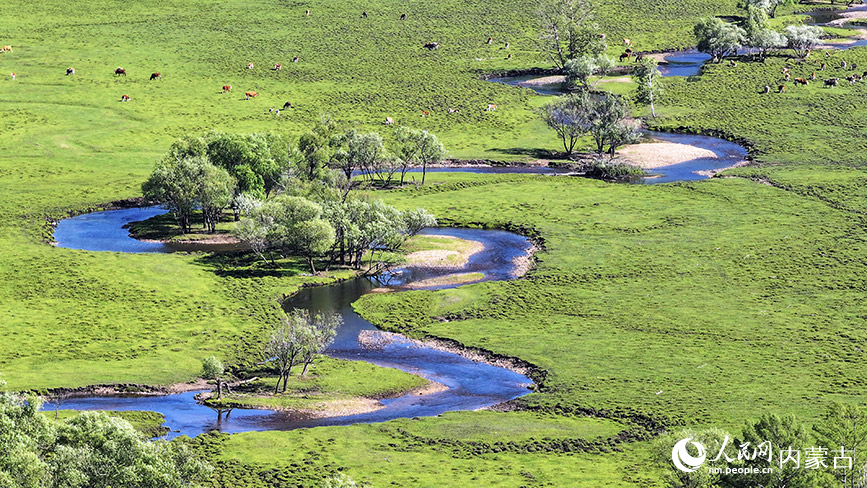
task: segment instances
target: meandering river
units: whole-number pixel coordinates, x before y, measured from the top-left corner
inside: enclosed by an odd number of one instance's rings
[[[156,396],[91,396],[64,400],[58,408],[78,410],[147,410],[159,412],[165,416],[170,437],[181,435],[193,436],[213,430],[232,432],[291,429],[327,425],[344,425],[362,422],[380,422],[403,417],[432,416],[455,410],[475,410],[513,399],[528,393],[532,382],[528,377],[503,368],[471,360],[457,354],[423,346],[409,341],[397,340],[374,348],[364,347],[359,341],[359,333],[377,329],[353,310],[351,304],[364,294],[384,284],[370,278],[359,278],[336,284],[302,289],[283,304],[285,308],[305,308],[312,311],[329,311],[343,314],[344,322],[333,345],[326,353],[332,357],[364,361],[413,373],[448,386],[447,390],[426,395],[408,394],[397,398],[382,400],[385,408],[369,413],[321,419],[307,419],[278,411],[234,408],[229,415],[219,415],[210,408],[196,403],[193,392]],[[524,237],[504,231],[472,229],[432,228],[422,233],[457,237],[481,242],[485,249],[473,255],[462,269],[405,268],[380,278],[396,289],[413,282],[457,272],[482,272],[485,280],[503,280],[515,277],[517,272],[515,259],[528,253],[531,245]],[[125,227],[128,223],[167,212],[156,206],[98,212],[62,220],[56,228],[55,236],[58,246],[95,251],[131,252],[170,252],[177,249],[157,243],[143,243],[130,237]],[[45,409],[55,408],[49,402]]]

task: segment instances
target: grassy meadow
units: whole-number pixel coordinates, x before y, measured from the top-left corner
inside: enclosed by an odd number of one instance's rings
[[[652,128],[722,134],[748,144],[755,164],[726,172],[727,177],[686,184],[624,185],[560,177],[431,173],[425,187],[372,192],[393,205],[429,208],[442,224],[518,229],[542,243],[535,268],[523,280],[471,284],[443,291],[413,291],[365,296],[355,308],[376,325],[413,336],[438,336],[535,364],[538,391],[516,401],[517,411],[453,412],[439,417],[293,431],[199,436],[191,444],[216,466],[212,487],[317,486],[323,477],[338,472],[380,486],[662,486],[659,470],[649,461],[648,442],[657,426],[720,426],[735,431],[764,412],[793,413],[810,423],[833,401],[860,404],[867,393],[864,319],[867,132],[864,127],[866,85],[788,87],[787,94],[760,94],[763,85],[779,85],[786,58],[706,66],[700,77],[666,80]],[[274,271],[243,255],[94,253],[52,247],[50,221],[141,195],[141,184],[175,138],[208,130],[299,134],[327,111],[345,126],[390,133],[383,119],[436,132],[452,157],[523,161],[560,146],[533,111],[548,99],[481,79],[484,74],[551,65],[534,50],[533,4],[515,0],[420,2],[253,1],[65,2],[11,0],[0,15],[0,45],[13,45],[13,53],[0,53],[0,349],[0,371],[11,389],[39,389],[120,383],[166,384],[189,381],[201,372],[200,358],[214,354],[235,366],[249,360],[261,330],[280,316],[279,299],[301,286],[351,277],[350,270],[309,277],[304,261],[287,259]],[[691,28],[698,17],[738,15],[736,2],[599,0],[597,20],[617,53],[619,38],[629,37],[640,51],[692,46]],[[805,64],[792,66],[793,77],[808,77],[820,62],[867,65],[867,47],[831,53],[814,52]],[[399,379],[371,377],[369,385],[349,385],[365,394]],[[602,84],[618,94],[631,91],[630,83]],[[297,108],[269,114],[289,99]],[[432,40],[442,45],[433,52],[421,47]],[[842,74],[831,67],[820,78]],[[122,65],[126,78],[111,74]],[[244,101],[249,89],[261,95]]]

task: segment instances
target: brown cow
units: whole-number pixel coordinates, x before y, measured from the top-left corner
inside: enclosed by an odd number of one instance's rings
[[[256,98],[254,97],[258,96],[258,93],[254,91],[249,91],[245,92],[245,99],[248,100],[251,98]]]
[[[150,75],[150,79],[151,81],[157,79],[161,80],[162,77],[160,72],[155,72]]]
[[[384,124],[387,125],[392,125],[394,124],[394,120],[390,117],[386,117]]]
[[[799,85],[803,85],[805,86],[809,84],[809,83],[806,79],[802,78],[795,78],[794,83],[796,86]]]
[[[811,76],[811,80],[816,80],[817,78],[817,76],[815,72],[812,72]]]
[[[124,68],[120,67],[118,67],[114,72],[115,76],[120,76],[118,75],[126,76],[126,71]]]
[[[624,52],[619,57],[619,61],[622,62],[626,59],[629,59],[631,55],[630,53]]]
[[[425,110],[423,111],[422,112],[421,118],[422,117],[424,117],[429,116],[429,111]]]
[[[785,93],[786,89],[786,86],[784,85],[779,85],[778,88],[778,93]]]
[[[1,48],[0,47],[0,52],[11,52],[13,51],[12,46],[8,45],[6,45]]]
[[[632,42],[630,39],[626,38],[624,38],[623,41],[624,46],[631,47],[633,46]]]
[[[486,111],[493,111],[497,109],[497,105],[491,103],[487,105]]]
[[[274,66],[273,70],[278,71],[282,69],[282,64],[280,63],[276,63]]]
[[[230,91],[231,91],[232,87],[231,85],[223,85],[222,89],[222,93],[226,93]]]
[[[130,98],[128,95],[124,94],[123,96],[122,94],[121,102],[127,102],[131,99]]]
[[[248,62],[247,69],[254,69],[254,63],[250,62],[249,64]]]

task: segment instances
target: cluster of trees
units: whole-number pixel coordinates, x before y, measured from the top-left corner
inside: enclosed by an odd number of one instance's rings
[[[99,488],[120,487],[163,488],[198,486],[211,472],[210,466],[194,458],[183,443],[160,441],[151,442],[124,420],[108,416],[103,412],[83,412],[67,420],[55,422],[39,412],[42,402],[38,396],[1,392],[0,397],[0,486],[22,488]]]
[[[619,145],[635,142],[640,135],[637,125],[627,120],[627,105],[620,97],[609,94],[592,95],[583,90],[560,98],[542,108],[540,113],[545,123],[557,133],[561,140],[567,155],[571,155],[579,139],[583,136],[589,134],[595,143],[597,153],[601,155],[607,151],[611,156]]]
[[[736,54],[743,46],[756,51],[762,59],[771,51],[787,47],[793,49],[799,56],[804,57],[815,47],[821,43],[822,30],[818,27],[805,25],[792,25],[785,28],[783,33],[777,32],[769,27],[768,19],[773,17],[782,0],[744,0],[740,6],[746,10],[746,14],[740,24],[729,23],[717,18],[702,19],[694,28],[698,50],[711,55],[715,61],[719,62],[726,56]]]
[[[662,437],[656,441],[655,456],[659,464],[668,467],[667,476],[668,486],[695,488],[728,487],[733,488],[761,487],[774,488],[812,488],[821,486],[851,488],[867,487],[867,408],[836,403],[830,406],[821,420],[809,429],[791,415],[768,414],[744,426],[741,436],[737,437],[717,428],[699,431],[687,429]],[[672,448],[675,442],[689,437],[703,445],[706,452],[706,460],[697,471],[684,472],[672,467]],[[801,451],[814,446],[827,449],[823,463],[827,466],[814,469],[805,467],[805,457],[801,454],[798,466],[791,462],[780,466],[780,451],[790,448]],[[852,457],[851,468],[833,469],[833,458],[840,455],[841,445],[845,450],[844,458]],[[758,472],[747,474],[726,474],[725,468],[758,468]],[[768,446],[770,446],[772,459],[768,464]],[[762,472],[762,468],[773,467],[772,472]],[[722,468],[722,473],[712,472],[712,468]],[[724,455],[716,459],[722,448]]]
[[[283,392],[287,389],[288,379],[294,366],[303,364],[302,376],[306,375],[309,366],[318,354],[322,353],[334,341],[337,331],[343,320],[339,314],[311,314],[308,310],[294,309],[285,315],[280,322],[271,332],[264,344],[263,352],[266,363],[271,365],[278,371],[278,380],[275,387],[275,393],[279,392],[281,380],[283,384]]]
[[[364,179],[387,185],[394,183],[398,174],[400,184],[404,183],[406,173],[413,167],[422,167],[422,184],[425,179],[427,167],[443,160],[446,152],[436,136],[427,131],[401,127],[395,129],[393,149],[389,151],[380,133],[363,133],[354,129],[339,131],[336,123],[326,115],[311,130],[301,136],[294,147],[284,135],[266,133],[242,135],[212,131],[198,137],[187,136],[175,142],[166,156],[158,162],[150,177],[142,186],[145,198],[165,204],[173,212],[183,233],[190,231],[194,212],[201,209],[203,228],[213,233],[225,208],[232,208],[236,220],[240,220],[241,209],[245,202],[264,199],[284,187],[293,179],[308,182],[323,182],[350,189],[352,176],[359,171]]]
[[[384,252],[398,250],[406,240],[424,228],[436,225],[436,221],[430,213],[423,209],[401,211],[378,200],[342,191],[338,188],[318,182],[294,182],[279,193],[262,200],[249,198],[241,204],[243,215],[234,232],[239,239],[247,244],[269,265],[273,264],[272,253],[299,255],[305,257],[312,273],[316,272],[314,258],[328,256],[327,268],[334,264],[349,265],[361,270],[364,256],[368,253],[368,273],[376,269]]]

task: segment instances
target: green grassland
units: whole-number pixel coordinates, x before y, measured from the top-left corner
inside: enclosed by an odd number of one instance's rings
[[[686,184],[634,186],[543,176],[430,174],[427,187],[375,193],[394,205],[429,208],[443,224],[519,229],[545,244],[535,270],[519,281],[468,285],[445,291],[411,291],[365,297],[356,308],[378,325],[417,336],[434,335],[536,364],[540,390],[518,401],[519,412],[456,412],[437,418],[295,431],[202,436],[193,443],[217,465],[213,486],[316,486],[323,476],[341,470],[377,486],[658,486],[644,441],[649,434],[636,418],[674,424],[738,426],[764,412],[791,412],[810,422],[830,401],[861,402],[865,392],[865,263],[864,85],[790,87],[786,94],[760,95],[762,86],[778,84],[785,57],[765,62],[710,65],[699,78],[666,79],[655,128],[723,133],[749,143],[758,165],[729,171],[733,178]],[[272,130],[296,135],[326,111],[346,125],[385,131],[384,117],[438,133],[453,157],[524,159],[559,145],[532,110],[548,100],[529,91],[481,81],[483,73],[549,65],[533,49],[532,6],[520,1],[456,2],[203,1],[50,3],[14,0],[3,5],[0,44],[14,45],[14,52],[0,54],[0,272],[0,368],[11,389],[67,387],[109,383],[168,384],[198,375],[202,357],[214,354],[231,364],[242,363],[256,343],[258,333],[280,314],[279,299],[303,285],[350,277],[348,270],[317,277],[306,276],[304,263],[288,258],[274,271],[243,255],[93,253],[50,247],[47,221],[141,194],[140,183],[176,137],[209,129],[244,132]],[[734,1],[642,2],[607,0],[599,4],[599,22],[611,40],[629,36],[640,51],[692,45],[691,27],[698,16],[738,14]],[[867,68],[867,49],[833,53],[829,67],[844,59]],[[288,100],[298,107],[276,116],[266,111]],[[811,74],[811,61],[791,69],[795,78]],[[501,40],[509,40],[514,59],[506,60]],[[429,52],[420,46],[434,39],[443,47]],[[127,68],[127,78],[111,75],[117,65]],[[246,89],[261,93],[255,100],[242,100]],[[162,81],[147,81],[153,71],[163,72]]]
[[[336,401],[351,400],[359,397],[377,399],[394,397],[429,383],[425,379],[396,369],[380,367],[361,361],[350,361],[320,357],[311,364],[307,376],[301,376],[301,366],[290,377],[287,391],[274,394],[277,377],[266,377],[233,390],[233,394],[226,395],[220,400],[211,397],[207,404],[211,406],[252,406],[256,408],[272,408],[296,410],[324,410]]]

